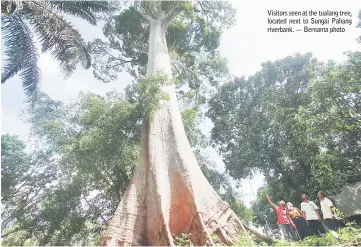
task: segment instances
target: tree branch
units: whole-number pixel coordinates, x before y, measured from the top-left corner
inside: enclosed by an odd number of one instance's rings
[[[210,4],[209,1],[204,1],[204,4],[208,5],[208,7],[211,9],[205,9],[205,11],[209,12],[207,13],[211,13],[215,14],[215,13],[214,9],[211,8],[213,7],[208,4]]]
[[[192,71],[185,66],[181,61],[174,59],[170,58],[170,63],[173,65],[179,65],[184,71],[188,71],[192,73],[193,75],[197,76],[197,74]]]
[[[130,63],[137,62],[139,61],[139,57],[138,59],[126,60],[125,60],[121,58],[116,57],[108,52],[106,49],[105,51],[108,55],[116,60],[118,60],[121,62],[113,66],[120,66],[125,64],[126,63]]]
[[[142,15],[149,23],[153,22],[158,19],[160,18],[155,14],[153,10],[149,4],[152,1],[143,1],[141,4],[141,5],[145,11],[145,13],[142,13]]]
[[[199,3],[199,5],[206,16],[207,22],[208,25],[209,21],[208,13],[212,11],[210,11],[205,9],[201,2],[197,2]]]
[[[196,81],[193,81],[192,79],[187,72],[189,72],[195,76],[197,78],[198,75],[186,67],[183,63],[178,60],[170,58],[170,63],[173,65],[179,65],[183,70],[186,74],[189,80],[190,81],[194,83],[195,86]],[[197,102],[199,94],[199,84],[195,91],[195,103]],[[176,67],[177,71],[180,71],[177,69]]]
[[[6,197],[2,198],[3,200],[7,200],[15,196],[16,196],[17,193],[27,184],[32,180],[29,180],[28,178],[32,179],[31,178],[31,177],[35,170],[38,166],[38,164],[37,164],[33,166],[31,171],[29,175],[25,175],[27,176],[23,179],[26,179],[20,187],[12,194]]]
[[[113,179],[112,175],[111,175],[107,169],[103,169],[106,174],[110,179],[112,181],[113,185],[116,185],[117,184],[117,180]],[[104,162],[103,161],[102,164],[104,168],[105,166]]]
[[[142,13],[142,17],[148,21],[148,23],[150,23],[154,21],[154,18],[153,20],[151,16],[144,13]]]
[[[1,235],[1,237],[2,239],[13,233],[14,233],[18,231],[25,230],[25,228],[17,228],[15,229],[14,229],[8,232]]]
[[[173,7],[169,12],[165,14],[165,15],[162,19],[162,20],[163,23],[166,27],[172,19],[176,16],[177,12],[180,9],[177,7]]]
[[[127,63],[131,63],[136,61],[137,60],[132,60],[126,61],[128,60],[123,60],[119,63],[114,65],[114,67],[122,66],[123,65]]]
[[[174,67],[174,63],[173,66],[177,71],[180,75],[181,73],[177,67],[175,65]]]
[[[103,174],[101,170],[97,167],[97,165],[94,166],[96,172],[102,176],[104,182],[110,187],[114,186],[113,185],[113,183],[112,185],[113,181],[111,177],[109,178],[107,178],[107,176]]]
[[[105,225],[107,224],[107,221],[106,220],[100,212],[102,210],[99,210],[99,208],[95,206],[86,199],[86,196],[83,196],[84,199],[89,206],[97,211],[99,216],[101,217]]]
[[[187,72],[188,71],[195,75],[196,76],[197,76],[194,72],[189,70],[183,63],[177,60],[170,58],[170,63],[172,64],[179,74],[181,74],[177,67],[174,65],[179,65],[185,73],[187,76],[189,80],[189,81],[193,81],[192,79]]]

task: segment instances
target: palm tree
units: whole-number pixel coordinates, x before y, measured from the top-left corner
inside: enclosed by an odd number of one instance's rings
[[[65,14],[79,17],[87,21],[93,25],[96,25],[96,13],[108,12],[111,8],[108,2],[104,1],[1,1],[1,11],[2,33],[5,45],[5,53],[6,57],[4,65],[2,69],[1,83],[5,83],[10,78],[19,73],[22,79],[25,92],[29,100],[33,100],[36,96],[40,79],[40,74],[38,66],[38,51],[36,47],[34,37],[38,38],[41,46],[41,52],[45,52],[50,51],[55,60],[62,66],[64,72],[68,75],[72,73],[75,69],[76,64],[80,62],[86,69],[90,67],[91,63],[91,58],[85,43],[80,34],[63,16]]]

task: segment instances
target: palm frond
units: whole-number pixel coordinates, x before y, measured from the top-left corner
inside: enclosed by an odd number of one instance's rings
[[[97,17],[96,19],[95,13],[106,12],[112,11],[111,10],[110,4],[106,1],[50,1],[49,4],[57,10],[66,14],[69,14],[74,16],[79,17],[87,21],[93,25],[96,25]]]
[[[22,1],[20,0],[2,0],[1,3],[1,15],[4,16],[9,16],[15,14],[17,10],[22,8]]]
[[[13,14],[16,10],[17,9],[17,5],[16,1],[1,1],[1,15],[4,16],[9,16]]]
[[[53,8],[49,2],[39,1],[29,1],[23,3],[23,8],[21,11],[21,15],[33,26],[36,33],[39,37],[42,48],[42,52],[51,51],[52,56],[58,61],[63,68],[69,74],[73,72],[73,69],[68,68],[74,68],[76,63],[81,62],[86,69],[91,66],[91,58],[86,48],[86,44],[77,30],[68,22]]]
[[[2,17],[2,32],[5,44],[5,56],[6,54],[5,64],[2,70],[1,82],[4,83],[19,72],[22,79],[25,92],[29,100],[33,100],[37,93],[38,85],[40,81],[40,73],[37,66],[38,58],[38,54],[34,43],[32,34],[27,25],[23,22],[18,14],[6,17]]]

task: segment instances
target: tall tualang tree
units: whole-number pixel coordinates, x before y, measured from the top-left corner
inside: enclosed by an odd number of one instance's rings
[[[151,80],[139,83],[133,91],[137,96],[128,95],[133,103],[120,94],[113,92],[103,96],[88,93],[82,94],[73,103],[66,105],[51,99],[42,93],[39,94],[36,104],[29,108],[29,122],[36,147],[28,145],[27,149],[32,148],[30,154],[24,152],[25,146],[17,137],[6,135],[2,136],[2,246],[21,246],[30,244],[63,246],[74,245],[89,246],[97,244],[101,233],[116,209],[127,187],[139,153],[139,141],[144,110],[151,111],[153,99],[161,95],[159,89],[154,90]],[[212,160],[196,150],[195,155],[202,172],[219,195],[228,202],[236,214],[244,220],[250,220],[251,214],[238,200],[228,181],[227,177],[215,170]],[[203,144],[203,137],[197,126],[196,111],[192,109],[182,112],[182,118],[188,138],[195,149]],[[153,91],[151,98],[143,94],[144,89]]]
[[[92,51],[98,62],[94,64],[96,77],[108,81],[116,78],[116,73],[125,68],[137,78],[146,71],[147,77],[161,75],[162,79],[161,89],[165,96],[158,107],[149,118],[144,118],[141,139],[141,154],[127,189],[99,244],[120,246],[141,245],[160,245],[175,246],[173,236],[183,233],[190,233],[190,238],[194,245],[212,245],[213,241],[211,236],[214,232],[224,244],[233,244],[237,240],[237,236],[244,228],[238,217],[213,189],[203,174],[197,162],[188,140],[182,122],[181,115],[178,105],[175,81],[189,83],[181,88],[178,84],[177,89],[187,89],[189,94],[194,94],[198,100],[202,99],[202,90],[206,90],[205,85],[216,84],[220,79],[225,66],[215,49],[218,47],[221,31],[233,23],[233,9],[225,2],[196,1],[195,3],[167,1],[145,1],[136,3],[109,20],[103,31],[110,42],[96,40],[92,45]],[[177,77],[173,77],[172,69],[176,73]]]

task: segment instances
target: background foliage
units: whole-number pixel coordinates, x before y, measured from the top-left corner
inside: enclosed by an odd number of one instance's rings
[[[264,175],[267,183],[267,190],[275,202],[282,199],[299,205],[302,192],[306,190],[310,192],[315,200],[318,191],[323,190],[330,196],[336,193],[344,186],[361,180],[360,152],[361,122],[361,76],[360,72],[361,60],[361,52],[348,52],[346,61],[340,65],[334,62],[322,63],[313,58],[311,54],[297,55],[272,62],[267,62],[262,65],[262,70],[248,78],[237,78],[232,82],[224,84],[210,102],[209,116],[215,124],[212,133],[212,138],[223,158],[227,169],[234,178],[244,178],[258,171]],[[261,204],[265,204],[263,188],[259,193],[259,198],[254,204],[254,211],[256,206],[260,208],[260,214],[267,215]],[[259,220],[260,215],[254,220]]]
[[[274,215],[264,200],[265,193],[269,193],[274,201],[284,199],[299,204],[301,192],[306,189],[314,196],[320,188],[328,194],[336,193],[344,186],[361,180],[360,154],[361,126],[361,52],[349,52],[347,61],[340,64],[334,62],[322,63],[308,54],[291,56],[272,62],[264,62],[261,70],[248,78],[231,78],[225,59],[220,56],[218,49],[222,32],[234,23],[234,11],[227,2],[199,1],[194,5],[184,2],[136,2],[133,6],[121,5],[113,16],[109,12],[111,7],[99,2],[56,2],[50,1],[34,2],[2,1],[2,27],[7,55],[2,82],[20,72],[25,90],[31,98],[36,91],[40,76],[37,66],[38,53],[33,36],[40,37],[42,52],[50,51],[67,73],[71,73],[79,61],[88,69],[93,58],[94,75],[104,83],[117,79],[117,74],[125,69],[137,80],[137,84],[129,86],[124,95],[112,91],[104,96],[83,92],[73,103],[65,105],[40,92],[36,103],[28,109],[33,140],[37,144],[27,146],[15,136],[2,135],[2,245],[95,245],[108,220],[113,214],[127,186],[138,157],[140,132],[144,119],[149,119],[158,106],[159,100],[168,98],[160,90],[163,80],[161,74],[143,78],[147,62],[148,25],[144,18],[144,10],[150,8],[155,11],[176,10],[175,18],[166,26],[166,37],[173,67],[174,81],[181,104],[183,124],[201,169],[213,187],[242,219],[263,225],[274,221]],[[240,179],[249,176],[259,171],[265,176],[267,185],[259,190],[251,210],[243,205],[229,178]],[[106,40],[96,40],[86,45],[77,30],[62,18],[61,13],[80,17],[95,25],[100,12],[106,23],[103,29]],[[201,151],[211,144],[217,148],[226,165],[227,174],[216,171],[214,162]],[[199,128],[205,108],[209,107],[207,115],[214,123],[211,141]],[[359,228],[348,227],[338,233],[348,241],[359,235]],[[327,235],[322,239],[308,238],[303,244],[339,243]],[[254,244],[252,240],[245,238],[240,243]]]

